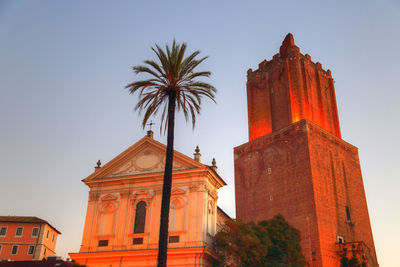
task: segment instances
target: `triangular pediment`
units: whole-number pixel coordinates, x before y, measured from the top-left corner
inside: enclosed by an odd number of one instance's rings
[[[187,193],[188,189],[184,187],[175,187],[177,188],[173,188],[171,191],[171,195],[183,195]]]
[[[118,195],[111,193],[113,194],[108,194],[102,197],[101,198],[102,201],[113,201],[117,199],[118,199]]]
[[[86,182],[93,179],[100,178],[120,177],[121,176],[136,175],[141,173],[158,172],[164,172],[166,147],[164,144],[160,143],[149,137],[144,137],[119,155],[106,164],[102,167],[98,169],[83,181]],[[195,168],[202,168],[204,165],[174,150],[173,170],[181,170]]]

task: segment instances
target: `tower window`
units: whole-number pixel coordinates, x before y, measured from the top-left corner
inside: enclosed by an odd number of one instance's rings
[[[340,236],[337,236],[337,243],[343,244],[344,242],[344,238]]]
[[[350,208],[346,206],[346,215],[347,221],[351,221],[351,219]]]
[[[134,226],[134,233],[144,233],[145,228],[146,212],[146,203],[143,201],[142,201],[138,203],[136,207],[135,219]]]

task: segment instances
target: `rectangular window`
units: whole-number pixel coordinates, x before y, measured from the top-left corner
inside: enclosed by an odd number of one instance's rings
[[[31,245],[30,247],[29,245],[28,254],[30,255],[34,254],[34,250],[35,246]]]
[[[15,236],[20,237],[22,236],[23,231],[23,227],[18,227],[16,228],[16,232]]]
[[[169,236],[169,243],[178,243],[179,241],[179,236]]]
[[[44,254],[43,254],[45,257],[47,250],[47,248],[44,249]]]
[[[55,234],[53,234],[52,238],[52,242],[54,242],[55,238]]]
[[[32,229],[32,237],[37,237],[39,233],[39,228],[36,227]]]
[[[19,246],[15,245],[11,247],[13,248],[12,249],[11,253],[12,255],[16,255],[18,251],[18,247]]]
[[[0,236],[5,236],[7,231],[7,227],[1,227],[0,230]]]
[[[1,253],[2,245],[0,245],[0,255]]]
[[[99,240],[98,245],[98,247],[107,247],[108,245],[108,240]]]
[[[136,245],[143,244],[143,238],[133,238],[133,245]]]
[[[49,230],[47,230],[46,238],[48,238],[49,234]]]

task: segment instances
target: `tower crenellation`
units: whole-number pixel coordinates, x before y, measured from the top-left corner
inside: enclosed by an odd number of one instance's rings
[[[280,53],[273,56],[272,60],[265,60],[260,63],[257,70],[249,69],[248,74],[247,88],[248,106],[249,130],[249,140],[253,140],[258,138],[273,131],[278,130],[302,119],[308,119],[340,138],[341,134],[334,90],[334,82],[330,70],[324,71],[320,62],[311,62],[311,56],[301,54],[299,47],[295,46],[293,35],[289,33],[284,40],[280,48]]]

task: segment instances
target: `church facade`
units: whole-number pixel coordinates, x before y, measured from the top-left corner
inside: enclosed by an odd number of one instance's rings
[[[321,64],[312,62],[310,56],[301,54],[299,48],[295,45],[293,36],[289,33],[283,42],[279,52],[270,61],[266,60],[260,63],[257,70],[249,70],[247,85],[249,132],[249,142],[234,148],[235,172],[236,217],[244,221],[257,221],[270,219],[278,213],[282,214],[301,234],[301,244],[304,256],[311,266],[335,267],[340,265],[340,258],[356,256],[359,261],[371,267],[378,266],[366,200],[357,148],[341,139],[333,77],[330,70],[323,70]]]
[[[82,181],[90,188],[85,224],[81,246],[78,253],[69,253],[70,257],[78,263],[89,266],[156,266],[158,247],[158,238],[163,178],[166,146],[154,140],[150,130],[147,135],[102,167],[98,164],[94,172]],[[168,266],[212,266],[215,256],[213,249],[213,239],[218,227],[229,217],[217,207],[218,189],[226,184],[216,172],[216,165],[208,166],[201,163],[199,150],[195,149],[194,160],[174,150],[173,177],[170,212],[168,254]]]

